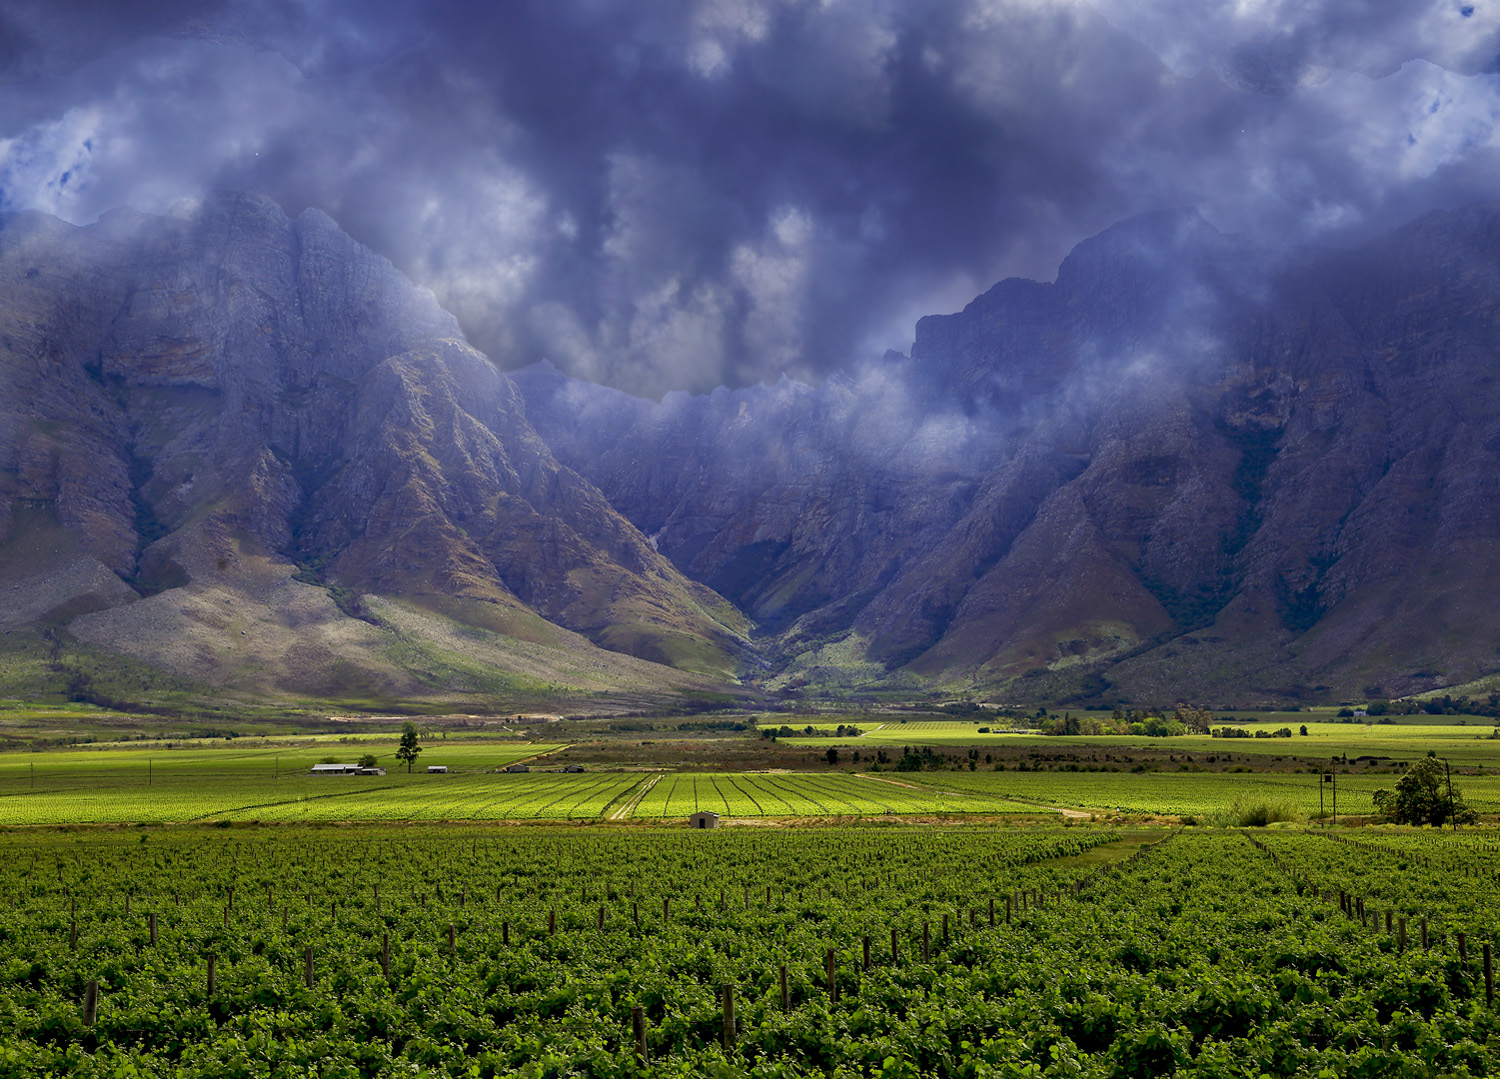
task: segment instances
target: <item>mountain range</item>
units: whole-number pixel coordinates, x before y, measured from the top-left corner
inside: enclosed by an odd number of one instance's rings
[[[545,362],[505,374],[472,348],[433,298],[313,209],[291,219],[264,197],[221,193],[155,218],[118,210],[83,228],[32,212],[0,218],[0,693],[118,701],[207,694],[378,707],[401,701],[499,711],[564,701],[612,706],[737,695],[974,694],[994,701],[1259,703],[1393,695],[1487,681],[1500,672],[1498,344],[1500,340],[1500,205],[1434,213],[1355,249],[1268,250],[1219,232],[1191,210],[1135,217],[1077,246],[1050,283],[1006,279],[957,313],[921,319],[912,348],[814,386],[790,382],[648,400],[572,378]]]

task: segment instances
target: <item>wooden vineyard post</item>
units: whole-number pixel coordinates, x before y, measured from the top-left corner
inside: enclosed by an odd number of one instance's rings
[[[950,937],[949,926],[949,915],[944,913],[942,921],[942,936],[944,947],[948,945]]]
[[[82,1009],[82,1021],[85,1028],[94,1026],[97,1016],[98,984],[97,980],[89,980],[85,986]]]
[[[153,911],[149,916],[149,925],[150,943],[152,947],[156,946],[158,937],[157,920],[157,914]]]
[[[723,1047],[726,1054],[732,1051],[735,1041],[734,983],[724,985],[722,992],[722,1008],[723,1012],[722,1029],[722,1037]]]
[[[128,917],[131,913],[131,896],[127,893],[125,897],[124,914]]]
[[[836,1004],[838,1000],[838,989],[836,977],[836,956],[835,949],[826,949],[825,962],[827,988],[830,1004]]]
[[[1012,897],[1007,894],[1005,906],[1005,920],[1007,925],[1011,924],[1012,920]]]
[[[289,907],[284,905],[282,915],[282,923],[281,927],[284,932],[288,928]]]
[[[597,916],[597,928],[600,932],[604,929],[605,919],[605,908],[602,904],[598,909]]]
[[[790,1012],[790,999],[788,977],[786,965],[782,964],[779,969],[779,983],[781,1003],[781,1008],[784,1014]]]
[[[508,947],[510,943],[510,929],[508,921],[502,921],[502,944]]]
[[[1421,919],[1420,925],[1422,948],[1426,951],[1430,950],[1429,934],[1428,929],[1428,919],[1424,915]]]
[[[1487,942],[1482,945],[1482,959],[1487,1005],[1492,1005],[1494,996],[1492,960],[1492,946]]]
[[[970,907],[970,925],[971,929],[978,929],[978,910]]]
[[[898,949],[898,936],[896,928],[891,928],[890,933],[891,957],[891,962],[893,966],[897,964],[899,958]]]
[[[206,997],[210,999],[214,996],[216,988],[216,955],[212,953],[207,954]]]
[[[377,915],[381,915],[381,897],[378,883],[374,885],[374,898],[375,908]]]
[[[930,923],[924,921],[923,925],[922,948],[922,959],[924,963],[930,962]]]
[[[670,918],[670,897],[664,897],[662,902],[663,904],[663,923],[665,924]]]
[[[995,902],[993,897],[989,897],[989,907],[988,911],[989,915],[989,924],[991,928],[994,928],[996,924],[996,917]]]
[[[863,958],[862,967],[867,972],[871,967],[871,942],[868,936],[862,937],[862,960]]]
[[[1462,932],[1456,933],[1457,943],[1457,947],[1461,963],[1466,966],[1468,961],[1466,942],[1466,935]]]
[[[638,902],[632,902],[632,909],[634,924],[638,929],[640,926],[640,916]]]
[[[390,976],[390,952],[388,932],[382,932],[381,964],[384,978],[389,982]]]
[[[456,954],[456,934],[454,925],[450,923],[447,928],[448,940],[447,952],[450,957]]]
[[[631,1020],[637,1060],[643,1065],[648,1061],[644,1008],[640,1005],[633,1005],[631,1012]]]
[[[314,980],[314,954],[313,947],[309,945],[304,949],[304,979],[306,987],[312,988]]]
[[[555,908],[549,909],[548,926],[548,931],[549,935],[556,935],[556,913]]]
[[[70,920],[70,930],[69,943],[70,949],[76,949],[77,941],[77,922],[75,917]]]
[[[1398,952],[1404,952],[1407,941],[1406,927],[1407,919],[1403,917],[1399,919],[1398,928]]]
[[[1392,932],[1392,928],[1393,912],[1387,911],[1384,918],[1385,928],[1385,933],[1389,936]]]

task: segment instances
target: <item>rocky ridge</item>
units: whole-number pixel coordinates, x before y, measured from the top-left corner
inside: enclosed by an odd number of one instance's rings
[[[1470,681],[1500,670],[1494,639],[1500,590],[1490,573],[1500,541],[1500,432],[1495,363],[1500,304],[1500,206],[1433,214],[1358,250],[1273,253],[1220,234],[1191,211],[1130,220],[1077,247],[1052,283],[1004,280],[958,314],[922,319],[910,358],[894,355],[855,378],[643,401],[573,381],[543,365],[514,373],[538,432],[687,573],[714,586],[757,620],[784,687],[914,685],[980,688],[1003,699],[1274,701],[1401,693]]]
[[[13,595],[0,609],[0,630],[57,632],[202,682],[276,694],[398,696],[513,688],[512,673],[534,688],[702,687],[731,680],[741,660],[743,619],[718,597],[680,574],[578,474],[559,464],[529,425],[515,387],[467,344],[453,319],[433,299],[314,210],[289,221],[269,199],[221,194],[155,219],[120,210],[83,229],[31,213],[9,217],[0,229],[0,498],[0,560]],[[489,653],[476,657],[430,633],[437,618],[447,639],[463,627],[488,641]]]

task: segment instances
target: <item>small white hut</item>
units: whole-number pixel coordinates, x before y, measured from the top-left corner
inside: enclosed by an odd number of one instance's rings
[[[711,811],[699,811],[689,816],[689,827],[695,829],[714,829],[720,826],[720,815]]]

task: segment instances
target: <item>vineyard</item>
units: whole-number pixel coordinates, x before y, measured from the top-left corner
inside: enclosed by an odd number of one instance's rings
[[[653,773],[604,772],[504,774],[486,768],[440,775],[394,771],[383,777],[311,777],[255,755],[247,759],[176,763],[149,773],[144,767],[83,769],[56,765],[38,771],[36,788],[26,785],[26,775],[13,776],[0,800],[0,825],[115,823],[185,823],[214,820],[264,822],[619,819],[684,817],[703,808],[731,817],[832,816],[1035,813],[1048,811],[980,791],[951,791],[851,774]],[[530,751],[557,747],[518,747],[509,760]]]
[[[1295,833],[1178,832],[1049,827],[1024,830],[968,828],[667,831],[398,829],[329,834],[295,829],[0,836],[0,1024],[0,1073],[9,1076],[717,1075],[799,1076],[1493,1075],[1500,1066],[1500,1028],[1493,1002],[1494,842],[1487,834],[1382,834],[1378,840]]]
[[[1081,772],[1060,771],[950,772],[903,774],[902,780],[995,798],[1007,798],[1038,803],[1120,810],[1132,813],[1175,815],[1208,815],[1236,802],[1274,801],[1294,805],[1304,816],[1332,810],[1332,784],[1320,785],[1317,775],[1282,772]],[[1371,814],[1374,810],[1372,795],[1377,789],[1393,787],[1398,776],[1386,774],[1339,774],[1338,779],[1339,814]],[[1500,775],[1463,776],[1459,782],[1467,802],[1484,814],[1500,812]]]

